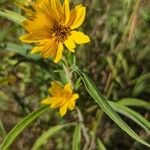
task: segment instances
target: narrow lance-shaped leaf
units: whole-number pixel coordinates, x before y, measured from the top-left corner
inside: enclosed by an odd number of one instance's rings
[[[120,113],[129,118],[135,122],[145,130],[148,132],[150,132],[150,122],[147,120],[141,115],[137,112],[125,106],[119,105],[119,104],[115,102],[110,102],[109,100],[109,103],[114,110]]]
[[[3,10],[5,11],[0,11],[0,16],[7,18],[7,19],[16,23],[20,25],[22,25],[23,21],[27,19],[26,18],[17,13],[14,12],[9,10]]]
[[[150,147],[150,144],[149,144],[145,141],[132,130],[121,118],[112,108],[107,101],[102,95],[99,91],[95,86],[93,82],[83,73],[76,67],[72,68],[79,74],[83,81],[86,89],[91,96],[98,104],[111,119],[123,130],[129,135],[136,140],[141,143],[149,147]]]
[[[132,93],[133,96],[137,96],[139,94],[143,92],[150,93],[150,84],[146,84],[150,82],[150,73],[145,73],[147,74],[142,75],[138,78]]]
[[[73,137],[72,146],[72,150],[80,150],[80,146],[81,136],[81,128],[80,124],[76,126],[75,129]]]
[[[101,139],[97,139],[98,149],[99,150],[106,150],[106,149],[104,145],[100,140]]]
[[[1,117],[0,119],[0,135],[3,139],[6,135],[6,134],[3,124],[1,120]]]
[[[12,143],[19,134],[32,122],[38,117],[49,109],[47,106],[42,106],[40,107],[36,110],[27,116],[16,125],[8,134],[5,138],[4,140],[0,146],[0,150],[7,150]]]
[[[120,105],[124,106],[128,106],[141,107],[143,108],[148,109],[150,110],[150,102],[145,101],[140,99],[134,98],[124,98],[116,102]]]

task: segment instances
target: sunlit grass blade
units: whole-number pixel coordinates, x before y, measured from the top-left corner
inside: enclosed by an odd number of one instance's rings
[[[1,145],[0,146],[0,150],[7,150],[12,143],[19,134],[31,123],[38,117],[49,109],[50,108],[46,106],[42,106],[40,107],[36,110],[27,116],[16,125],[8,134],[5,138]]]
[[[80,124],[76,126],[75,129],[73,137],[72,146],[72,150],[80,150],[80,146],[81,136],[81,128]]]
[[[129,118],[135,122],[145,130],[148,132],[150,132],[150,122],[147,120],[141,115],[137,112],[125,106],[120,105],[114,102],[109,102],[109,103],[115,111],[119,112],[120,113]]]
[[[6,134],[3,124],[1,120],[1,117],[0,119],[0,135],[3,139],[6,135]]]
[[[20,25],[22,25],[22,23],[25,19],[26,21],[26,18],[17,13],[14,12],[9,10],[3,10],[5,11],[0,11],[0,16],[7,18],[7,19],[16,23]]]
[[[104,145],[100,140],[101,139],[97,139],[97,143],[98,147],[97,146],[98,150],[106,150],[105,146]]]
[[[95,101],[113,121],[123,130],[129,135],[136,140],[141,143],[149,147],[150,147],[150,144],[149,144],[145,141],[132,130],[122,119],[114,110],[109,104],[107,101],[102,95],[99,91],[95,86],[93,82],[90,80],[88,76],[83,73],[76,67],[72,68],[79,74],[83,81],[86,89],[91,96]]]
[[[48,138],[49,138],[57,133],[64,128],[69,127],[72,125],[74,125],[74,123],[66,123],[68,124],[58,125],[57,125],[44,132],[36,141],[33,146],[31,150],[39,150],[41,146],[47,142]]]
[[[127,106],[129,106],[142,107],[148,109],[150,109],[150,103],[140,99],[132,98],[124,98],[116,102],[120,105]]]

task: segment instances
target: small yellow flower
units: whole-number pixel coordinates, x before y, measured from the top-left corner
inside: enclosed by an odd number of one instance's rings
[[[64,4],[61,4],[60,0],[37,0],[37,2],[33,4],[34,9],[32,18],[27,18],[29,19],[23,22],[23,26],[29,33],[20,37],[20,40],[26,43],[36,43],[37,46],[33,48],[31,52],[32,54],[38,52],[40,52],[41,56],[45,58],[51,57],[54,61],[55,63],[59,62],[62,57],[62,53],[64,48],[64,44],[69,51],[74,52],[76,47],[75,43],[76,44],[81,44],[86,43],[90,41],[89,37],[83,33],[75,30],[77,28],[82,24],[85,18],[86,8],[81,5],[77,5],[74,9],[71,10],[69,4],[69,0],[64,0]]]
[[[60,111],[60,115],[63,116],[66,114],[67,110],[68,109],[73,110],[75,107],[76,100],[79,98],[79,95],[75,93],[74,95],[70,84],[71,83],[67,83],[64,87],[60,82],[56,81],[53,81],[55,82],[52,82],[52,86],[53,87],[49,88],[49,93],[53,96],[44,99],[42,100],[42,104],[45,104],[50,105],[51,108],[60,108],[59,111]]]

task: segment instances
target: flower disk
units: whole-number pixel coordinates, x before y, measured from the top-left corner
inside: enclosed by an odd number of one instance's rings
[[[70,10],[69,1],[70,0],[64,0],[64,1],[63,5],[59,0],[37,0],[33,6],[34,10],[28,19],[29,20],[27,20],[23,22],[23,26],[29,33],[20,37],[20,40],[26,43],[36,43],[37,46],[33,48],[31,53],[34,54],[32,53],[40,52],[40,53],[43,58],[47,58],[51,57],[54,61],[55,63],[59,62],[62,57],[63,50],[65,45],[69,51],[73,52],[76,50],[74,50],[76,46],[75,44],[81,44],[86,43],[90,41],[89,37],[83,33],[75,30],[77,28],[82,24],[85,18],[86,8],[81,5],[77,5],[74,9]]]
[[[49,90],[49,93],[53,96],[43,99],[42,102],[44,104],[50,105],[51,108],[60,108],[59,111],[60,111],[60,115],[63,116],[66,114],[67,110],[68,109],[73,110],[75,107],[76,100],[80,97],[79,96],[78,94],[73,94],[73,93],[70,83],[67,84],[63,87],[60,82],[55,81],[53,83],[52,81],[52,86]]]

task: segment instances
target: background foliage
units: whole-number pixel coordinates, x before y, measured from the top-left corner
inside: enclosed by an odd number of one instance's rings
[[[150,69],[150,47],[149,43],[150,37],[150,0],[92,0],[73,0],[72,5],[82,2],[87,6],[87,14],[86,19],[81,29],[91,37],[91,43],[84,46],[78,46],[76,53],[77,58],[76,62],[81,69],[87,72],[106,99],[110,100],[114,109],[118,112],[122,114],[121,116],[130,127],[146,140],[150,141],[149,122],[150,116],[149,112],[150,76],[149,67]],[[60,65],[56,65],[50,60],[43,60],[37,55],[30,55],[31,45],[26,45],[19,41],[18,37],[24,33],[22,27],[10,21],[3,17],[0,17],[0,105],[0,116],[1,120],[0,125],[0,140],[2,141],[8,132],[21,120],[26,116],[39,107],[41,99],[47,96],[47,90],[52,80],[58,80],[65,83],[64,73]],[[131,149],[140,150],[144,150],[148,148],[138,143],[132,139],[125,133],[113,122],[99,108],[89,95],[84,86],[80,84],[81,80],[76,74],[74,78],[76,88],[80,95],[77,106],[81,109],[82,115],[84,122],[84,126],[87,130],[88,136],[81,135],[81,129],[83,125],[79,125],[74,128],[74,125],[63,124],[70,122],[78,122],[78,117],[76,111],[70,112],[63,118],[60,117],[57,111],[51,109],[34,122],[20,134],[9,149],[14,149],[30,150],[40,135],[47,132],[43,137],[45,141],[50,137],[53,132],[58,132],[45,143],[41,149],[67,149],[82,148],[88,143],[90,149],[100,149],[123,150]],[[0,0],[0,9],[7,9],[18,13],[22,13],[13,3],[7,0]],[[73,56],[65,52],[70,62]]]

